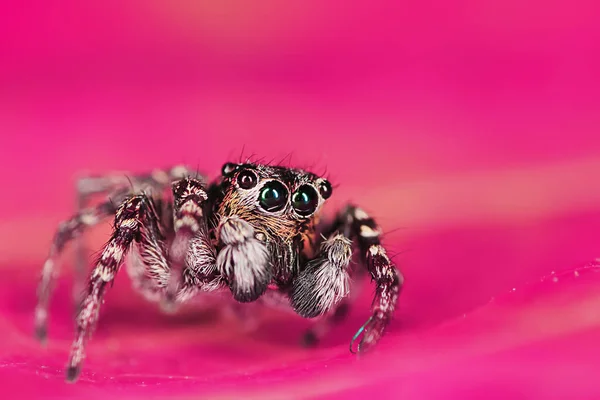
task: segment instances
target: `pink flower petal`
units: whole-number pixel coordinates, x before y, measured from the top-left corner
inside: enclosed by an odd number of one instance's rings
[[[2,287],[4,309],[3,315],[11,314],[15,325],[4,320],[2,330],[7,333],[0,349],[3,356],[2,376],[5,389],[17,391],[25,398],[34,398],[49,392],[63,396],[80,394],[92,398],[122,393],[127,399],[155,395],[188,395],[192,393],[225,396],[240,393],[253,397],[294,395],[300,397],[331,395],[335,399],[376,390],[392,398],[399,395],[411,398],[434,397],[438,398],[477,397],[505,398],[509,395],[541,398],[577,395],[580,399],[600,394],[600,390],[595,383],[595,367],[600,351],[596,338],[599,331],[600,316],[596,311],[600,306],[600,265],[590,264],[511,291],[496,298],[488,304],[445,323],[429,329],[402,329],[402,322],[393,325],[377,351],[357,361],[347,350],[347,340],[352,326],[358,325],[361,319],[353,316],[350,322],[341,327],[331,343],[318,350],[303,350],[296,346],[298,321],[276,318],[255,335],[245,336],[230,322],[198,317],[162,317],[148,308],[137,308],[131,302],[115,308],[115,300],[107,304],[101,327],[90,347],[89,360],[80,382],[75,386],[63,384],[63,367],[70,332],[53,332],[57,339],[51,341],[48,349],[41,350],[26,330],[30,314],[29,307],[13,303],[27,287],[13,284]],[[58,314],[67,326],[68,315]]]

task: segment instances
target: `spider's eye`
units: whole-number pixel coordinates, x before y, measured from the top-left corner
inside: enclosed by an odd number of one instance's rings
[[[262,208],[267,211],[273,212],[282,210],[285,206],[287,201],[288,192],[286,187],[282,183],[278,181],[270,181],[263,187],[260,193],[259,199],[259,203]]]
[[[332,188],[330,183],[326,180],[324,180],[319,184],[319,189],[320,193],[323,198],[323,199],[327,199],[331,196],[332,192]]]
[[[307,216],[313,213],[316,209],[318,205],[318,195],[315,189],[310,185],[301,185],[298,189],[292,196],[292,205],[296,213],[302,216]]]
[[[221,171],[223,176],[228,176],[238,168],[238,165],[233,163],[228,163],[224,164]]]
[[[240,188],[245,189],[250,189],[257,185],[257,177],[255,173],[249,170],[243,170],[238,174],[237,181]]]

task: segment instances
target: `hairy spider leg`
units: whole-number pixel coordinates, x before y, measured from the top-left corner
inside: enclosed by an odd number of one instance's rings
[[[173,184],[174,204],[173,224],[175,228],[175,236],[169,247],[168,258],[165,249],[165,240],[153,201],[144,194],[134,196],[124,201],[116,212],[113,235],[103,251],[90,276],[87,291],[77,318],[77,336],[74,340],[67,372],[67,380],[72,381],[77,379],[85,353],[85,342],[89,337],[97,321],[99,310],[107,283],[112,283],[115,276],[132,244],[137,245],[137,251],[134,255],[134,285],[143,285],[142,291],[148,299],[157,298],[170,306],[175,302],[184,302],[195,294],[199,289],[210,291],[221,286],[221,280],[216,271],[214,249],[211,243],[206,222],[203,212],[203,205],[207,197],[201,182],[190,178],[185,178]]]
[[[116,204],[120,204],[124,199],[126,194],[139,193],[150,187],[161,193],[172,182],[190,175],[191,171],[188,167],[181,165],[166,168],[154,170],[150,173],[130,175],[124,172],[93,176],[86,176],[78,179],[76,186],[77,197],[76,201],[78,213],[87,206],[91,197],[95,195],[105,195]],[[73,291],[73,295],[76,306],[80,305],[81,297],[85,284],[85,280],[87,275],[88,261],[83,237],[78,235],[75,239],[75,269]],[[171,203],[163,202],[165,206]]]
[[[66,376],[67,380],[73,382],[78,378],[85,353],[85,343],[91,335],[97,321],[100,307],[107,285],[112,283],[133,241],[141,242],[142,230],[152,231],[149,227],[156,225],[156,217],[148,199],[145,195],[138,195],[128,199],[121,204],[116,212],[114,223],[114,231],[110,239],[104,248],[96,264],[91,272],[87,288],[80,311],[76,319],[77,332],[71,350]]]
[[[350,205],[342,213],[339,220],[345,225],[350,225],[351,234],[357,242],[362,260],[375,283],[375,294],[371,308],[371,316],[357,332],[350,345],[350,351],[354,353],[353,344],[362,335],[356,351],[362,354],[370,349],[379,341],[393,316],[398,304],[399,295],[404,283],[404,278],[402,274],[391,261],[381,243],[381,230],[377,223],[365,211],[358,207]]]
[[[170,311],[175,305],[192,297],[201,288],[206,291],[211,291],[221,286],[222,282],[216,267],[216,250],[211,241],[206,217],[208,196],[204,186],[201,181],[191,178],[184,178],[172,184],[173,197],[173,226],[175,235],[170,245],[169,252],[170,275],[166,287],[163,303],[163,308]]]
[[[87,267],[86,262],[87,258],[81,244],[83,235],[86,230],[100,223],[115,213],[117,204],[123,202],[131,193],[128,187],[114,190],[110,199],[92,207],[82,208],[70,219],[60,223],[54,236],[49,255],[44,264],[38,290],[38,300],[34,318],[36,337],[43,342],[47,336],[47,323],[49,311],[49,306],[54,284],[60,272],[59,257],[68,243],[73,240],[80,247],[76,247],[76,265],[75,282],[73,290],[73,295],[75,303],[75,312],[77,313],[81,304],[81,296],[84,291]]]
[[[140,186],[146,186],[165,187],[173,182],[187,177],[192,175],[191,170],[185,166],[180,165],[164,169],[157,169],[150,173],[130,175],[124,172],[93,176],[86,176],[79,179],[77,183],[77,194],[87,199],[89,196],[97,194],[109,194],[127,186],[132,187],[132,191],[139,191]]]
[[[166,242],[165,233],[167,230],[157,213],[157,199],[146,197],[148,206],[152,213],[148,216],[146,225],[142,226],[140,230],[139,240],[133,243],[131,251],[128,254],[129,258],[126,261],[126,267],[129,275],[132,280],[133,287],[149,301],[160,301],[164,296],[164,289],[168,281],[170,269],[166,254]]]

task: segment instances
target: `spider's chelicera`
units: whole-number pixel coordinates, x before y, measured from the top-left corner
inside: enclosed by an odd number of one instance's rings
[[[390,260],[380,242],[380,230],[374,220],[358,207],[349,204],[328,224],[318,224],[318,216],[323,205],[332,194],[331,184],[324,178],[299,169],[251,163],[238,164],[228,163],[223,166],[221,176],[208,186],[204,178],[192,176],[186,167],[177,167],[128,178],[123,175],[89,177],[79,180],[78,189],[80,211],[70,219],[60,224],[43,268],[35,317],[37,336],[42,340],[46,338],[49,300],[58,265],[59,255],[70,240],[80,237],[84,230],[110,217],[115,218],[113,231],[91,271],[76,319],[77,328],[67,368],[67,380],[76,381],[85,355],[85,345],[96,323],[106,290],[112,283],[121,265],[125,264],[135,288],[148,300],[157,302],[170,309],[205,292],[228,290],[236,301],[242,303],[258,301],[271,305],[283,305],[306,318],[323,317],[304,335],[305,343],[314,344],[323,336],[331,324],[342,319],[348,310],[350,277],[354,269],[351,260],[355,245],[361,262],[376,284],[371,316],[352,340],[359,338],[358,352],[364,352],[379,341],[396,308],[403,277]],[[99,194],[108,196],[107,200],[93,207],[85,208],[90,196]],[[78,270],[84,269],[85,257],[78,239]]]

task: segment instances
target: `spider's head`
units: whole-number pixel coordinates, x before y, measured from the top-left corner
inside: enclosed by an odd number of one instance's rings
[[[226,163],[222,169],[222,188],[224,197],[219,210],[221,216],[237,216],[251,224],[258,231],[270,236],[277,236],[284,239],[292,237],[301,232],[303,228],[311,225],[315,220],[324,203],[332,194],[331,184],[325,179],[314,174],[298,169],[249,163],[241,164]]]

